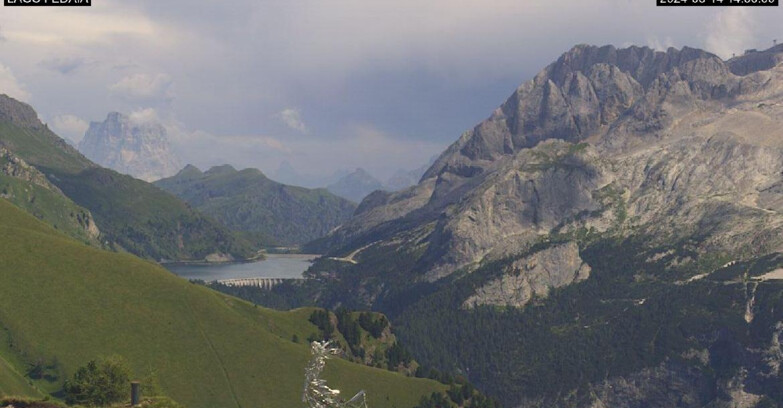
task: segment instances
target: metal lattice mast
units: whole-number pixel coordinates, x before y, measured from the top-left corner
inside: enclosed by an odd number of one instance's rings
[[[332,346],[331,342],[311,342],[311,352],[312,356],[305,370],[305,380],[302,401],[306,403],[309,408],[367,408],[365,392],[361,391],[348,401],[341,399],[339,390],[329,388],[325,380],[320,377],[328,359],[332,356],[340,353],[340,349]]]

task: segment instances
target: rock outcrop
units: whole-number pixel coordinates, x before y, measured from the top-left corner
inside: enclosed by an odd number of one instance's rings
[[[502,277],[493,280],[476,290],[475,294],[470,297],[464,302],[463,307],[470,308],[481,305],[490,305],[508,307],[524,307],[533,297],[546,298],[552,288],[558,288],[582,281],[588,278],[591,270],[590,266],[583,262],[579,255],[579,249],[576,243],[571,242],[563,244],[556,245],[515,261],[504,272]]]
[[[106,121],[101,123],[95,122],[91,123],[89,128],[79,145],[79,150],[88,158],[101,165],[146,181],[152,181],[173,175],[182,167],[179,160],[169,144],[166,129],[158,123],[138,121],[116,112],[108,114]]]
[[[0,185],[2,189],[0,196],[27,210],[37,217],[80,240],[84,240],[93,244],[99,245],[98,239],[100,235],[100,231],[97,226],[90,211],[78,206],[65,195],[60,189],[49,181],[44,174],[0,144]],[[6,177],[20,181],[18,185],[8,183]]]
[[[26,181],[62,195],[62,193],[57,187],[50,183],[46,176],[4,147],[0,146],[0,174]]]

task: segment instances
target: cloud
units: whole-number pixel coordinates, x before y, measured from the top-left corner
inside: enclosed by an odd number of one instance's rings
[[[423,140],[407,139],[384,131],[371,124],[365,123],[354,123],[346,126],[346,133],[350,136],[343,142],[349,147],[341,147],[361,158],[366,162],[359,167],[372,167],[373,162],[384,157],[394,158],[396,162],[407,162],[403,167],[422,162],[443,147],[440,143],[434,143]],[[407,161],[406,157],[410,155],[411,159]]]
[[[649,37],[647,40],[647,46],[655,50],[660,51],[665,51],[670,48],[675,46],[673,39],[669,36],[662,39],[658,37]],[[627,45],[632,45],[631,43]]]
[[[290,128],[304,134],[308,133],[308,129],[301,117],[300,113],[297,109],[291,108],[287,108],[275,115],[281,120]]]
[[[57,57],[43,60],[38,64],[43,68],[58,72],[64,75],[74,72],[85,64],[84,59],[79,57]]]
[[[37,46],[63,46],[109,44],[118,37],[131,37],[161,41],[167,41],[166,36],[161,36],[165,31],[165,27],[156,24],[148,17],[136,10],[133,6],[114,1],[96,2],[87,13],[79,8],[42,8],[31,13],[23,8],[6,8],[3,12],[7,17],[3,25],[4,36],[11,41],[33,44]]]
[[[109,87],[109,90],[114,94],[124,99],[138,101],[163,101],[173,99],[173,94],[171,87],[173,82],[171,76],[164,74],[157,74],[153,75],[145,74],[134,74],[125,77]]]
[[[128,115],[130,122],[136,125],[156,124],[161,122],[160,118],[157,111],[153,108],[142,108],[144,109],[139,109],[132,112]]]
[[[89,123],[75,115],[67,114],[62,114],[54,117],[51,122],[51,125],[54,131],[58,134],[69,139],[75,143],[79,143],[84,136],[85,133],[89,127]]]
[[[258,142],[273,150],[276,150],[285,153],[291,153],[291,149],[287,147],[279,140],[273,137],[267,136],[258,136],[257,138]]]
[[[0,63],[0,92],[14,98],[28,103],[31,95],[21,83],[17,79],[10,68]]]
[[[273,159],[288,156],[296,152],[278,138],[265,135],[217,135],[201,130],[189,131],[176,122],[169,122],[165,124],[171,143],[184,160],[201,168],[208,168],[215,165],[230,164],[236,167],[263,167],[262,164],[267,164],[266,170],[271,170],[269,164]]]
[[[720,11],[715,16],[708,24],[708,35],[705,41],[705,48],[710,51],[724,58],[729,58],[734,54],[741,55],[746,49],[754,48],[757,44],[754,28],[756,24],[754,17],[749,9],[740,7],[730,7]]]
[[[440,0],[416,1],[316,0],[278,1],[238,0],[229,8],[218,2],[183,0],[102,0],[86,11],[79,8],[4,9],[0,15],[2,59],[14,74],[21,93],[33,94],[35,107],[46,119],[65,112],[84,118],[100,118],[109,111],[131,112],[140,107],[154,107],[167,129],[175,129],[169,118],[176,117],[186,136],[205,141],[198,149],[185,147],[205,161],[225,160],[239,166],[275,168],[285,158],[303,171],[331,174],[336,168],[361,166],[379,175],[376,167],[415,168],[484,118],[521,84],[576,43],[649,45],[658,48],[705,45],[727,57],[746,48],[764,48],[779,34],[783,8],[716,10],[657,7],[651,1],[595,0],[589,3],[572,0]],[[78,67],[78,61],[52,57],[80,56],[86,65]],[[200,129],[212,136],[196,138],[191,129]]]

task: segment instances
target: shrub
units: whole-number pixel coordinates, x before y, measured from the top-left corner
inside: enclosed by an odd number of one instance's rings
[[[72,405],[77,404],[92,406],[104,406],[124,400],[129,390],[130,373],[124,361],[118,357],[112,357],[107,359],[93,360],[78,369],[71,380],[67,381],[64,387],[67,402]]]

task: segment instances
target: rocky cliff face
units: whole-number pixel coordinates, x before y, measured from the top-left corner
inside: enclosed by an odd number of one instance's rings
[[[406,341],[424,362],[469,372],[470,378],[509,406],[628,407],[656,406],[713,407],[749,407],[783,399],[775,390],[780,380],[780,285],[773,282],[749,284],[753,274],[774,270],[783,245],[783,49],[778,47],[725,61],[707,52],[688,48],[657,53],[651,49],[577,46],[523,85],[485,121],[465,133],[441,155],[416,186],[397,193],[375,192],[365,199],[350,220],[317,244],[337,260],[351,253],[354,264],[316,263],[313,269],[345,294],[328,302],[355,302],[398,314]]]
[[[642,230],[667,239],[701,230],[709,235],[704,247],[737,250],[750,241],[763,241],[763,250],[773,250],[783,243],[776,235],[781,225],[779,186],[783,181],[783,67],[760,70],[754,53],[728,63],[704,51],[687,48],[658,53],[646,48],[626,48],[577,46],[521,87],[485,121],[464,135],[427,170],[420,184],[402,192],[373,194],[360,206],[354,219],[332,234],[331,243],[335,252],[360,247],[381,236],[391,239],[402,231],[435,222],[421,265],[427,280],[437,280],[460,268],[496,257],[517,253],[546,234],[593,229],[598,232]],[[742,77],[731,71],[754,71]],[[758,54],[775,56],[774,50]]]
[[[79,150],[90,159],[101,165],[146,181],[152,181],[173,175],[182,167],[178,158],[173,152],[168,140],[165,128],[161,124],[135,121],[128,117],[114,111],[108,115],[106,120],[102,123],[92,122],[84,138],[79,144]]]
[[[591,268],[580,258],[578,245],[572,242],[551,247],[515,261],[505,270],[502,277],[491,281],[476,290],[475,294],[471,296],[463,303],[464,307],[470,308],[481,305],[490,305],[508,307],[523,307],[534,297],[543,298],[547,297],[551,289],[558,288],[582,281],[588,278]]]

